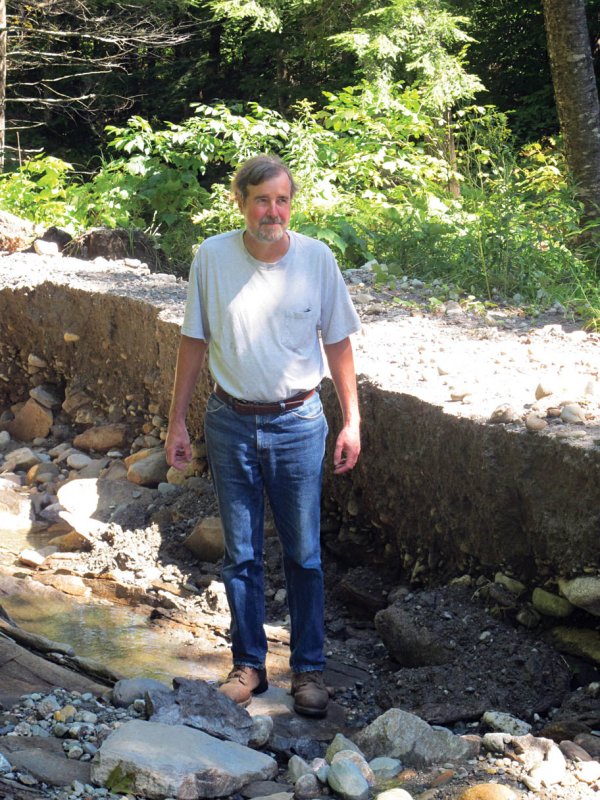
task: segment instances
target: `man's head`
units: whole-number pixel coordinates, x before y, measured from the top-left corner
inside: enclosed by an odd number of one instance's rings
[[[235,176],[232,185],[238,206],[245,219],[247,233],[258,243],[265,245],[276,244],[284,239],[289,222],[291,210],[291,203],[296,187],[289,168],[276,156],[257,156],[244,163]]]
[[[232,181],[232,191],[238,203],[243,205],[247,199],[250,186],[256,186],[281,174],[285,174],[290,181],[290,199],[295,195],[297,188],[289,167],[279,157],[272,155],[260,155],[252,158],[243,163],[236,173]]]

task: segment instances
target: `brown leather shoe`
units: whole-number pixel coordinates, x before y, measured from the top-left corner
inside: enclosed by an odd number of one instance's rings
[[[311,671],[307,672],[294,673],[292,679],[291,693],[294,697],[294,710],[298,713],[306,716],[317,717],[322,717],[326,716],[329,699],[329,693],[323,681],[323,673],[320,671]]]
[[[268,688],[268,683],[265,669],[257,669],[247,666],[234,666],[226,678],[220,685],[218,690],[234,702],[243,707],[247,706],[251,702],[252,696],[264,693]]]

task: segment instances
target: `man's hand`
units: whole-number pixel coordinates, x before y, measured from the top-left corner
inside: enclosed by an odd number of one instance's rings
[[[341,430],[336,441],[333,460],[334,462],[334,474],[338,475],[350,471],[356,464],[359,456],[361,447],[360,440],[360,435],[358,426],[352,426],[348,425]]]
[[[192,459],[192,450],[189,435],[185,424],[176,424],[169,426],[167,437],[165,443],[166,458],[169,465],[179,470],[184,470]]]

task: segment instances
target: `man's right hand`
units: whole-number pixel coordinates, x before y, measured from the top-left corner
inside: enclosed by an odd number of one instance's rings
[[[184,470],[192,459],[192,452],[190,438],[185,424],[170,424],[165,444],[166,458],[169,465],[179,470]]]

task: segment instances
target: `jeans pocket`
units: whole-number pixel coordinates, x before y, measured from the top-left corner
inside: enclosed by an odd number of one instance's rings
[[[323,407],[319,395],[316,394],[301,406],[295,409],[291,412],[294,417],[304,420],[315,420],[324,416]]]
[[[283,321],[282,342],[285,347],[295,352],[302,352],[313,345],[317,334],[317,322],[316,313],[311,309],[307,309],[302,311],[295,311],[289,310],[283,312]]]
[[[206,414],[214,415],[228,408],[227,404],[214,394],[210,394],[206,407]]]

